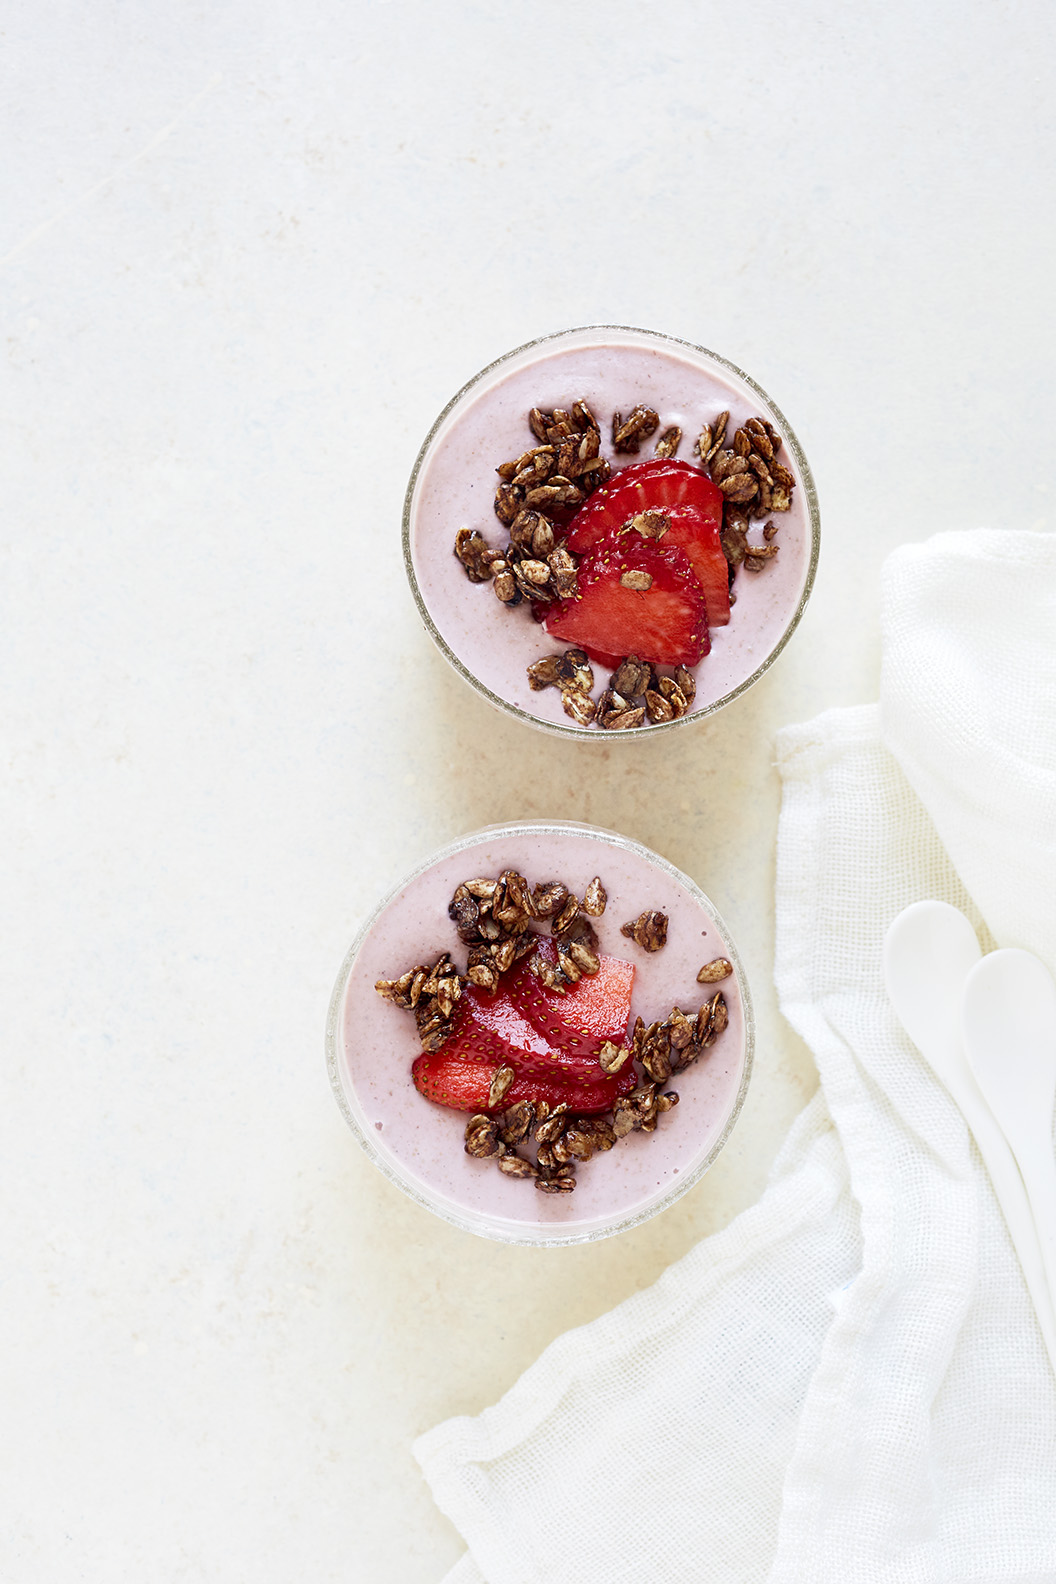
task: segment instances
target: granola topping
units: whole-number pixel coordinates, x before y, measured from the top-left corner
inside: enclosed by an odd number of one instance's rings
[[[607,893],[599,877],[595,876],[589,883],[584,893],[582,904],[583,911],[592,917],[599,917],[603,915],[607,904]]]
[[[499,1170],[507,1175],[519,1178],[535,1178],[538,1170],[533,1163],[516,1153],[509,1153],[501,1156],[498,1161]]]
[[[536,916],[540,918],[550,918],[560,911],[570,896],[568,888],[560,881],[550,881],[537,886],[531,893]]]
[[[485,1114],[479,1114],[472,1117],[466,1127],[464,1148],[466,1153],[476,1158],[486,1158],[499,1154],[499,1121]]]
[[[639,403],[624,421],[619,413],[614,413],[612,421],[612,439],[613,449],[618,453],[633,454],[638,452],[641,440],[653,434],[659,426],[659,415],[652,409]]]
[[[716,983],[732,975],[733,969],[731,962],[724,957],[718,957],[703,965],[697,975],[697,983]]]
[[[504,1062],[493,1070],[484,1108],[469,1117],[464,1126],[463,1150],[471,1159],[493,1161],[504,1175],[532,1181],[546,1193],[569,1193],[575,1190],[577,1169],[633,1133],[654,1133],[660,1117],[678,1104],[678,1092],[664,1086],[703,1056],[728,1025],[728,1006],[721,990],[690,1013],[675,1005],[666,1017],[648,1024],[639,1016],[628,1038],[599,1040],[597,1059],[600,1074],[634,1073],[635,1088],[618,1096],[608,1114],[578,1113],[570,1102],[549,1103],[540,1098],[504,1104],[518,1076],[514,1066]],[[452,1034],[466,985],[494,994],[506,973],[527,954],[529,968],[553,989],[563,990],[600,971],[601,957],[591,920],[603,916],[608,898],[600,876],[593,877],[580,898],[559,880],[532,885],[521,873],[508,868],[496,876],[473,876],[456,886],[447,914],[469,955],[464,975],[447,951],[430,963],[414,965],[396,978],[376,981],[378,995],[414,1016],[423,1051],[435,1054]],[[620,931],[647,951],[658,951],[666,942],[668,918],[659,910],[646,910]],[[718,956],[699,969],[698,982],[710,986],[733,975],[730,959]],[[535,945],[541,933],[548,931],[558,944],[558,967],[543,959]]]
[[[599,725],[606,730],[617,730],[634,728],[643,724],[645,717],[645,705],[635,703],[633,699],[626,698],[611,687],[603,693],[598,705],[596,717]]]
[[[668,530],[670,525],[670,517],[665,511],[649,510],[638,514],[629,519],[622,532],[635,531],[647,539],[660,540]]]
[[[479,583],[489,581],[494,575],[496,564],[503,559],[500,552],[489,547],[481,535],[477,532],[465,527],[458,530],[455,540],[455,553],[465,569],[470,582]]]
[[[732,447],[724,447],[729,413],[723,413],[713,427],[705,426],[697,443],[697,454],[724,495],[722,546],[733,575],[740,566],[751,572],[760,572],[778,555],[778,545],[774,542],[779,528],[768,514],[790,511],[795,480],[793,473],[777,458],[783,443],[774,426],[760,417],[749,418],[734,434]],[[769,517],[762,530],[764,542],[762,546],[750,543],[747,536],[753,519]]]
[[[634,920],[624,924],[621,928],[621,934],[632,940],[645,951],[653,953],[662,949],[667,941],[668,915],[656,910],[645,910]]]
[[[529,684],[535,692],[554,685],[562,690],[573,689],[589,694],[594,684],[594,673],[588,658],[583,650],[572,648],[559,655],[545,656],[528,667]]]
[[[562,703],[565,713],[580,725],[589,725],[595,717],[597,706],[588,693],[576,688],[569,687],[562,690]]]
[[[589,495],[612,476],[611,464],[602,454],[602,427],[585,400],[576,400],[567,408],[532,408],[526,417],[534,444],[498,466],[493,511],[508,536],[504,547],[492,546],[478,530],[462,526],[455,535],[455,553],[471,583],[491,582],[496,598],[511,609],[527,603],[538,621],[554,603],[578,598],[578,560],[564,540],[573,516]],[[758,575],[779,556],[774,516],[790,510],[796,477],[783,461],[783,442],[774,425],[760,416],[750,417],[729,436],[730,412],[725,410],[703,425],[692,449],[698,463],[724,495],[721,543],[732,582],[739,570]],[[530,690],[557,687],[565,714],[579,727],[621,731],[679,720],[693,709],[696,691],[693,675],[683,666],[661,675],[650,666],[648,678],[629,678],[622,660],[598,698],[594,696],[594,671],[587,662],[574,677],[554,668],[557,656],[546,655],[527,666]],[[613,412],[609,432],[613,455],[632,457],[661,426],[656,410],[640,402],[627,414]],[[660,542],[671,522],[665,511],[645,510],[629,519],[622,531]],[[657,437],[653,458],[673,459],[683,439],[681,427],[671,424]],[[654,580],[645,570],[629,569],[619,578],[623,587],[647,594]],[[748,536],[758,519],[764,519],[761,544]]]
[[[648,691],[656,686],[656,674],[652,666],[632,654],[623,658],[612,675],[610,683],[611,691],[627,699],[644,696]]]
[[[602,1045],[599,1052],[599,1063],[606,1072],[611,1074],[622,1070],[631,1056],[630,1048],[623,1046],[617,1046],[613,1041],[605,1041]]]
[[[497,1071],[492,1081],[488,1098],[488,1111],[494,1110],[501,1104],[513,1083],[515,1076],[514,1069],[509,1066],[502,1066]]]
[[[682,430],[676,426],[670,426],[659,438],[654,448],[654,456],[661,459],[671,458],[675,455],[681,443],[682,437]]]

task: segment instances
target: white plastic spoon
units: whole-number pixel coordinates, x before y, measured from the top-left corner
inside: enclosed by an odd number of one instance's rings
[[[1053,1114],[1056,1103],[1056,985],[1043,963],[1029,951],[1004,948],[987,955],[970,972],[965,983],[962,1007],[962,1035],[969,1065],[1016,1158],[1028,1196],[1048,1283],[1050,1301],[1056,1297],[1056,1156],[1053,1145]]]
[[[961,1036],[961,1005],[966,980],[982,959],[979,944],[972,925],[958,909],[937,901],[925,901],[908,906],[888,927],[883,952],[886,987],[895,1011],[909,1035],[961,1111],[975,1139],[1008,1226],[1037,1315],[1052,1366],[1056,1373],[1056,1323],[1029,1201],[1016,1161],[969,1067]]]

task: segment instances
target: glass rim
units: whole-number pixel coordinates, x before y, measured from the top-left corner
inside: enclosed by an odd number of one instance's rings
[[[416,457],[405,494],[402,521],[402,549],[404,568],[418,612],[429,634],[449,664],[479,695],[500,711],[549,734],[578,741],[651,738],[661,731],[697,723],[718,712],[753,687],[777,660],[797,628],[813,590],[820,551],[820,510],[812,472],[799,442],[782,411],[758,382],[727,358],[693,342],[663,332],[619,324],[592,324],[550,332],[532,339],[494,359],[463,384],[434,421]],[[486,683],[467,667],[440,632],[426,604],[415,571],[411,549],[411,513],[416,484],[431,446],[449,415],[481,381],[508,362],[538,346],[570,337],[603,332],[616,332],[668,343],[705,356],[745,383],[763,400],[781,427],[782,439],[796,459],[807,507],[810,530],[810,553],[804,585],[797,605],[777,642],[750,675],[717,699],[670,721],[653,723],[616,732],[598,732],[575,724],[544,720],[491,690]]]
[[[336,1102],[355,1139],[371,1161],[392,1184],[421,1207],[460,1229],[502,1243],[538,1247],[553,1247],[601,1241],[645,1223],[675,1203],[704,1176],[726,1144],[743,1108],[754,1066],[755,1022],[748,980],[737,947],[722,916],[702,888],[674,864],[640,842],[614,831],[580,822],[542,819],[498,823],[476,829],[437,849],[402,877],[368,913],[344,958],[329,1001],[325,1037],[326,1068]],[[662,870],[684,888],[715,924],[733,967],[741,1003],[744,1032],[743,1066],[730,1112],[707,1153],[652,1199],[603,1224],[562,1230],[556,1224],[508,1222],[500,1218],[488,1219],[445,1199],[434,1198],[381,1151],[352,1109],[341,1075],[339,1035],[344,998],[358,955],[378,919],[412,882],[439,863],[497,836],[541,835],[575,836],[621,846]]]

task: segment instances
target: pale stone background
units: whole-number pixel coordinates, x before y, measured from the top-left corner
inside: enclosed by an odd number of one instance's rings
[[[411,1439],[443,1417],[488,1405],[556,1334],[609,1308],[755,1199],[786,1128],[815,1085],[810,1055],[783,1024],[771,990],[776,728],[877,692],[877,571],[891,547],[948,526],[1048,525],[1053,421],[1051,8],[1040,0],[716,6],[417,0],[41,2],[2,8],[3,508],[3,987],[0,1575],[7,1584],[178,1580],[430,1584],[462,1551],[410,1458]],[[515,816],[570,816],[626,830],[682,866],[711,893],[741,944],[760,1017],[756,1083],[727,1152],[703,1183],[653,1224],[595,1247],[534,1251],[486,1244],[430,1218],[379,1177],[346,1131],[326,1084],[321,1040],[330,985],[361,917],[407,867],[463,830]],[[447,397],[486,361],[538,333],[603,320],[650,326],[713,347],[756,375],[791,418],[814,468],[823,510],[822,570],[805,622],[777,668],[723,717],[607,761],[498,718],[451,674],[418,627],[399,556],[401,496],[421,438]]]

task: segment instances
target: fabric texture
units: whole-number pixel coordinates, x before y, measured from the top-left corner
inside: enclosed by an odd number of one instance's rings
[[[1053,968],[1056,953],[1056,535],[976,530],[944,534],[922,545],[903,547],[888,560],[883,581],[885,634],[882,689],[883,735],[928,812],[967,890],[974,897],[999,945],[1032,949]]]
[[[543,1584],[561,1558],[578,1580],[798,1584],[1035,1584],[1056,1579],[1056,1385],[1000,1211],[961,1117],[898,1025],[882,987],[881,945],[888,922],[909,902],[934,896],[964,909],[985,945],[1026,945],[1056,969],[1053,874],[1056,805],[1056,539],[1029,533],[948,534],[895,553],[884,571],[882,703],[825,714],[779,735],[777,754],[784,787],[778,840],[776,980],[783,1011],[816,1056],[821,1088],[792,1130],[760,1202],[611,1313],[558,1339],[498,1404],[476,1417],[452,1419],[421,1438],[414,1448],[436,1498],[471,1547],[447,1584]]]

